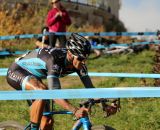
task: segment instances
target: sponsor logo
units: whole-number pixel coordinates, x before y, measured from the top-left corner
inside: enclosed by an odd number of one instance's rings
[[[27,66],[43,66],[39,63],[35,62],[23,62],[22,65]]]

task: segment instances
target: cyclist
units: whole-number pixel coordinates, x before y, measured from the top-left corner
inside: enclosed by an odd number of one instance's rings
[[[81,36],[75,33],[73,33],[67,42],[66,47],[67,48],[50,48],[52,47],[45,48],[41,48],[34,50],[23,56],[15,60],[16,61],[12,64],[7,73],[7,80],[10,85],[17,90],[38,90],[57,89],[61,89],[59,78],[67,75],[74,72],[77,72],[82,82],[86,88],[92,88],[94,87],[92,83],[90,78],[87,73],[87,68],[85,64],[86,61],[90,53],[91,47],[91,46],[88,40]],[[42,116],[43,111],[47,111],[49,110],[48,105],[46,100],[33,100],[32,103],[30,114],[31,128],[31,130],[38,130],[39,124],[42,130],[51,130],[51,128],[53,124],[53,118],[49,117]],[[78,118],[83,117],[86,113],[87,109],[83,108],[78,109],[66,100],[60,99],[56,99],[55,102],[64,108],[68,110],[73,112],[74,115]],[[41,80],[45,78],[46,78],[48,82],[48,86],[45,85]]]

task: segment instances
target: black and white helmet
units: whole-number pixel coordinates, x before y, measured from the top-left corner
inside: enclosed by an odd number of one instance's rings
[[[91,50],[91,45],[89,41],[87,39],[80,35],[76,33],[72,33],[71,36],[67,42],[66,47],[73,55],[80,57],[85,59],[88,58],[89,55]]]

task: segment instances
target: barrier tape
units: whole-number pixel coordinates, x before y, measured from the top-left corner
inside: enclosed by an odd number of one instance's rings
[[[30,50],[19,51],[9,52],[11,51],[7,50],[3,49],[5,50],[0,50],[0,56],[4,56],[17,55],[21,55],[25,54]]]
[[[23,35],[16,35],[4,36],[0,36],[0,40],[5,40],[18,39],[31,38],[36,38],[41,37],[45,34],[25,34]]]
[[[92,49],[103,49],[117,47],[129,47],[138,45],[153,44],[160,44],[160,40],[153,40],[155,41],[144,42],[140,42],[128,43],[130,44],[126,43],[120,44],[122,43],[114,44],[114,43],[110,45],[107,45],[109,46],[98,44],[100,45],[92,45]],[[0,52],[0,56],[4,56],[17,55],[21,55],[26,53],[30,50],[19,51],[11,52],[7,50],[3,49],[5,50],[1,50]]]
[[[103,77],[118,77],[133,78],[160,78],[160,74],[148,74],[134,73],[102,73],[98,72],[100,73],[92,72],[87,73],[90,75],[88,76]],[[6,68],[0,68],[0,76],[6,76],[7,72],[8,69]],[[73,73],[68,76],[79,76],[75,73]]]
[[[141,42],[127,43],[122,43],[124,44],[120,43],[114,44],[114,43],[110,45],[107,46],[103,45],[95,45],[97,46],[92,45],[92,49],[100,49],[111,48],[120,46],[125,47],[129,47],[139,45],[152,44],[160,44],[160,40],[155,40],[153,41]]]
[[[96,33],[92,32],[79,32],[78,34],[82,35],[83,36],[148,36],[152,35],[156,36],[160,35],[160,34],[159,30],[158,32],[100,32]],[[17,39],[31,38],[35,38],[42,37],[44,35],[49,35],[49,33],[45,33],[47,34],[31,34],[17,35],[1,36],[0,35],[0,40],[4,40]],[[57,33],[53,33],[56,35],[71,35],[72,32],[55,32]]]
[[[121,88],[102,88],[84,89],[72,89],[54,90],[41,90],[23,91],[0,91],[0,100],[18,100],[37,99],[71,99],[90,98],[133,98],[152,97],[160,97],[160,87],[123,87]]]
[[[5,68],[0,68],[0,76],[6,76],[7,74],[7,70],[9,69]]]

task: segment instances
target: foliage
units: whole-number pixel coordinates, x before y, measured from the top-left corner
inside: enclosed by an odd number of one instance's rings
[[[4,2],[1,6],[0,4],[0,20],[1,18],[0,25],[0,36],[9,35],[29,34],[34,34],[41,33],[41,29],[44,25],[45,27],[45,21],[46,15],[50,7],[47,5],[36,4],[18,3],[9,7],[8,7],[7,3]],[[89,25],[87,22],[82,25],[83,26],[78,26],[78,27],[73,24],[72,25],[68,27],[68,31],[71,32],[94,32],[113,31],[126,31],[125,27],[124,27],[123,23],[122,23],[114,17],[103,24],[105,25],[98,26],[98,27],[94,25],[94,26]],[[33,42],[28,40],[21,40],[17,39],[19,40],[0,41],[0,47],[16,50],[16,47],[12,47],[16,44],[23,44],[21,45],[28,44],[27,49],[30,49],[36,47],[32,45],[34,45],[34,40]],[[93,1],[91,2],[95,2],[97,1]]]
[[[105,25],[105,31],[112,32],[110,31],[119,32],[123,32],[127,31],[127,30],[124,25],[120,20],[113,16],[113,17],[108,20],[105,24],[104,27]]]

